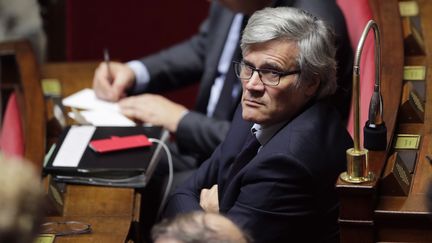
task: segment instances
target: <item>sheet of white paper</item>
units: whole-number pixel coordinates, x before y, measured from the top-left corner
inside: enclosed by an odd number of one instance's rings
[[[92,110],[103,110],[120,111],[119,107],[117,103],[105,101],[97,98],[93,90],[88,88],[80,91],[69,96],[65,98],[64,98],[62,102],[64,106],[67,106],[79,109]]]
[[[120,113],[102,110],[83,110],[85,111],[80,111],[80,113],[84,118],[85,120],[95,126],[136,126],[135,122],[129,119]],[[71,112],[67,114],[73,119],[75,119],[75,114]]]
[[[91,126],[72,126],[69,130],[58,152],[56,157],[53,162],[53,166],[70,167],[77,167],[80,161],[85,150],[88,145],[93,134],[96,128],[97,127]]]

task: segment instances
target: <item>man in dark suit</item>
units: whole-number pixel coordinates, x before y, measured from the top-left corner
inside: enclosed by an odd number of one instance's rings
[[[346,169],[345,151],[352,146],[352,141],[334,107],[328,104],[327,98],[336,91],[336,68],[334,38],[332,30],[322,21],[299,9],[279,7],[262,9],[252,15],[244,31],[241,41],[243,60],[234,64],[237,76],[241,79],[243,88],[241,102],[226,138],[210,157],[200,167],[169,199],[164,215],[170,217],[179,213],[200,210],[224,214],[250,234],[255,242],[339,242],[338,217],[338,201],[335,189],[335,183],[338,175]]]
[[[343,16],[334,0],[221,0],[212,2],[209,16],[202,25],[198,34],[186,41],[154,55],[126,64],[111,62],[109,73],[106,66],[103,62],[96,70],[93,85],[97,95],[101,98],[116,101],[130,94],[147,93],[123,99],[119,102],[124,114],[141,121],[163,126],[175,135],[177,146],[171,146],[175,161],[175,170],[182,170],[195,168],[197,162],[201,162],[208,158],[225,136],[228,130],[241,93],[241,86],[231,69],[231,61],[242,59],[235,54],[244,17],[267,6],[292,6],[308,10],[313,14],[326,20],[335,27],[338,38],[338,60],[342,64],[339,70],[338,75],[340,82],[340,99],[334,103],[347,105],[342,109],[347,114],[350,97],[349,87],[351,83],[352,54]],[[147,94],[154,92],[188,85],[201,79],[200,87],[194,111],[190,110],[159,95]]]

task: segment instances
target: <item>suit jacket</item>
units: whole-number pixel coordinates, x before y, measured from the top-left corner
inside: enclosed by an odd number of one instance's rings
[[[200,86],[196,101],[195,110],[190,112],[181,120],[176,133],[176,140],[179,147],[182,151],[194,153],[202,161],[210,156],[216,147],[224,138],[229,128],[238,100],[226,107],[216,107],[222,111],[215,112],[223,116],[210,118],[205,115],[212,85],[218,74],[217,67],[230,27],[234,17],[234,13],[223,7],[216,1],[212,1],[209,16],[202,24],[198,33],[190,39],[184,42],[145,58],[141,60],[149,70],[151,79],[147,91],[152,92],[175,88],[187,85],[200,80]],[[340,41],[339,45],[338,58],[344,66],[339,68],[345,89],[345,83],[351,84],[352,71],[351,73],[353,55],[351,50],[343,16],[334,0],[281,0],[273,2],[273,6],[292,6],[301,8],[325,19],[334,26]],[[350,102],[350,93],[343,92],[348,105]],[[338,100],[337,104],[345,103]]]
[[[260,150],[256,156],[231,178],[225,179],[230,165],[243,146],[252,124],[241,119],[241,108],[237,112],[227,137],[207,161],[205,161],[186,183],[177,189],[168,202],[164,215],[170,217],[178,213],[196,210],[202,210],[199,204],[200,190],[218,183],[219,191],[219,203],[220,213],[225,214],[250,234],[255,242],[338,242],[339,234],[337,221],[338,213],[338,201],[335,189],[335,183],[338,175],[346,169],[346,150],[352,146],[352,141],[334,108],[323,102],[317,102],[289,122],[268,141]]]

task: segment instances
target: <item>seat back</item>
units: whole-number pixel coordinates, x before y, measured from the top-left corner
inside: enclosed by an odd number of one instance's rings
[[[11,156],[19,157],[23,157],[25,148],[24,144],[23,123],[21,117],[20,110],[16,94],[15,92],[12,92],[7,100],[7,102],[4,114],[1,128],[0,141],[0,147],[4,154]]]
[[[2,152],[11,155],[23,157],[35,164],[36,168],[42,169],[42,165],[45,152],[46,138],[46,121],[45,104],[40,81],[40,75],[35,55],[28,41],[24,40],[0,42],[0,87],[2,106],[2,117],[0,131],[0,144]]]
[[[374,48],[374,40],[373,33],[371,30],[364,44],[360,64],[360,125],[361,127],[367,122],[368,116],[369,105],[373,90],[375,79]],[[373,18],[372,11],[368,0],[337,0],[337,3],[343,12],[347,26],[351,43],[353,50],[357,50],[357,46],[363,31],[369,20]],[[354,137],[354,115],[353,108],[351,108],[349,117],[348,119],[347,128],[352,137]],[[360,133],[360,144],[363,144],[363,133]]]

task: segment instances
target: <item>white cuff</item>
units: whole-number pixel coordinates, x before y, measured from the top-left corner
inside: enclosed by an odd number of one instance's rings
[[[145,65],[141,62],[137,60],[132,61],[125,63],[132,69],[135,74],[136,81],[133,90],[134,93],[141,92],[145,90],[150,80],[150,76],[148,70]]]

